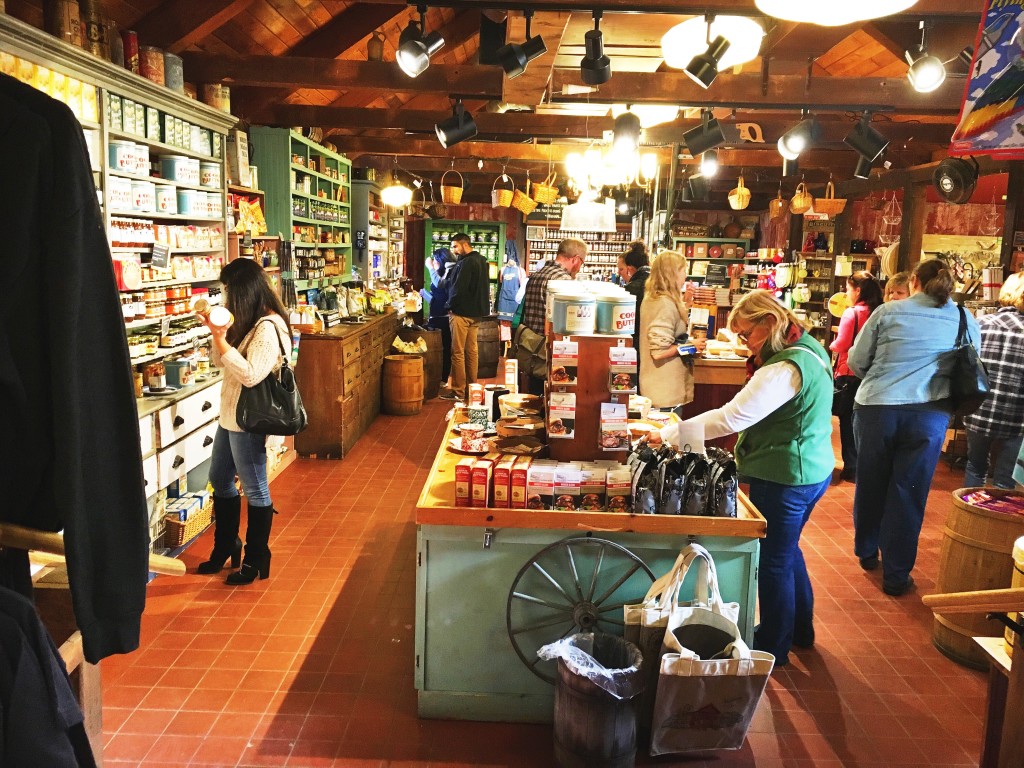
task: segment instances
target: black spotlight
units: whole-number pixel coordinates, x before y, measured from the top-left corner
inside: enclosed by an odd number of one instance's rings
[[[870,178],[870,173],[872,169],[872,161],[863,156],[859,156],[857,164],[853,174],[855,178],[866,179]]]
[[[974,56],[974,48],[970,46],[967,46],[960,51],[957,58],[968,67],[970,67]]]
[[[630,110],[615,118],[613,134],[613,145],[615,149],[630,152],[635,151],[640,143],[642,128],[640,118]]]
[[[702,121],[700,125],[685,132],[682,139],[693,158],[709,150],[727,144],[739,143],[739,131],[733,123],[722,123],[713,117],[710,109],[702,111]]]
[[[595,25],[593,30],[586,31],[585,42],[586,53],[580,64],[583,83],[589,85],[600,85],[609,81],[612,75],[610,58],[604,54],[603,34],[600,30],[601,11],[594,11],[593,16]]]
[[[532,11],[525,11],[526,28],[525,39],[522,45],[511,43],[502,46],[497,52],[497,58],[508,78],[512,79],[524,73],[529,62],[544,54],[547,50],[546,45],[540,35],[531,37],[531,27]]]
[[[702,174],[697,174],[690,177],[687,182],[687,185],[691,200],[696,201],[705,201],[709,198],[710,187],[707,179]]]
[[[873,163],[885,150],[890,141],[871,125],[869,112],[864,112],[861,119],[844,139],[844,143],[853,149],[863,158]]]
[[[804,110],[802,120],[783,134],[778,141],[778,151],[785,158],[795,160],[801,152],[820,140],[822,133],[821,126],[814,117],[807,117],[808,112]]]
[[[425,33],[425,24],[426,6],[421,5],[417,7],[420,17],[419,24],[412,20],[400,35],[398,48],[396,52],[396,60],[400,68],[410,77],[416,77],[428,68],[431,57],[443,47],[445,42],[442,36],[438,32]]]
[[[799,163],[797,158],[790,159],[785,157],[783,158],[782,175],[786,178],[791,178],[799,175]]]
[[[435,125],[435,132],[442,147],[448,148],[468,139],[475,137],[478,131],[477,126],[471,114],[466,111],[461,99],[457,99],[453,107],[453,113],[451,117]]]
[[[694,56],[687,66],[684,71],[692,80],[706,90],[718,76],[718,64],[722,56],[730,46],[729,40],[719,34],[709,45],[708,49],[703,53]]]

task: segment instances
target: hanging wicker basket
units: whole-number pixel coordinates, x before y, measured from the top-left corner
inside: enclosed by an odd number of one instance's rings
[[[743,175],[739,175],[737,187],[730,191],[728,198],[730,206],[733,210],[743,210],[747,208],[750,202],[751,196],[750,190],[745,187]]]
[[[530,195],[531,182],[528,177],[525,191],[516,188],[513,194],[513,198],[511,202],[511,207],[516,209],[522,213],[524,218],[533,212],[536,208],[538,204]]]
[[[836,198],[832,181],[828,181],[826,189],[825,197],[819,197],[814,199],[814,212],[834,216],[840,214],[845,208],[847,201],[845,198]]]
[[[515,188],[514,181],[506,173],[496,178],[492,185],[491,199],[493,208],[507,208],[511,206],[515,192]],[[499,182],[505,183],[506,181],[511,185],[511,189],[497,188]]]
[[[556,174],[552,171],[545,179],[545,180],[534,185],[532,195],[533,200],[540,204],[544,204],[548,205],[554,203],[557,198],[558,194],[557,186],[555,186]]]
[[[781,187],[776,198],[770,201],[769,206],[770,215],[772,219],[776,219],[782,217],[785,213],[788,207],[788,203],[782,196]]]
[[[458,171],[448,170],[442,175],[441,182],[441,190],[442,202],[447,204],[456,205],[461,203],[463,192],[463,177]],[[458,178],[458,186],[446,185],[445,179],[450,173],[454,173]]]
[[[795,215],[801,215],[809,210],[814,203],[814,199],[807,190],[806,184],[802,182],[798,184],[794,195],[790,202],[789,208],[791,213]]]

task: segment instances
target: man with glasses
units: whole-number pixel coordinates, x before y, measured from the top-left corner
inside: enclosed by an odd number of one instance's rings
[[[524,305],[521,325],[543,339],[545,330],[547,285],[550,280],[573,280],[584,265],[588,247],[583,240],[576,238],[566,238],[560,242],[554,260],[546,263],[529,277],[523,301]],[[543,379],[536,376],[526,369],[529,376],[529,391],[533,394],[543,394]]]

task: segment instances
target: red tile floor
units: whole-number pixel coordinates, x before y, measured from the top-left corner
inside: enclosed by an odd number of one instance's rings
[[[381,417],[343,462],[298,460],[273,484],[272,495],[281,513],[274,521],[272,578],[246,587],[227,587],[220,578],[191,573],[212,548],[210,532],[183,555],[190,573],[182,578],[160,577],[150,585],[140,651],[103,662],[106,765],[157,766],[537,766],[554,766],[549,726],[418,720],[413,682],[415,502],[441,437],[446,404],[434,400],[416,417]],[[954,664],[932,648],[930,612],[922,606],[919,595],[933,591],[947,500],[961,477],[941,461],[932,490],[915,577],[919,590],[899,599],[881,594],[879,573],[864,573],[851,553],[851,484],[834,485],[818,506],[803,536],[803,547],[816,590],[816,647],[794,652],[790,666],[773,673],[743,749],[685,759],[638,757],[639,764],[722,767],[807,768],[977,765],[985,700],[985,676]]]

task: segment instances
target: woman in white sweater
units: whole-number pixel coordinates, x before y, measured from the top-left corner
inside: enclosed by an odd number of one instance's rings
[[[235,482],[236,473],[248,502],[245,556],[239,571],[228,575],[226,584],[250,584],[258,577],[262,579],[269,577],[271,555],[268,544],[274,511],[269,492],[266,464],[266,436],[242,431],[235,416],[242,388],[256,386],[267,376],[279,372],[284,356],[291,350],[291,337],[286,310],[262,268],[251,259],[238,259],[225,266],[220,275],[228,309],[235,318],[228,327],[212,325],[207,316],[202,318],[212,334],[212,362],[224,371],[220,407],[219,424],[213,444],[210,478],[214,493],[215,543],[211,558],[198,566],[198,573],[218,573],[230,557],[233,567],[238,567],[242,546],[239,537],[241,501]]]
[[[652,405],[661,408],[685,405],[693,400],[694,394],[692,357],[681,358],[677,347],[688,331],[688,309],[684,301],[683,290],[687,277],[687,262],[684,256],[675,251],[662,251],[652,262],[650,276],[647,281],[640,313],[639,350],[639,387],[641,394],[651,399]]]

